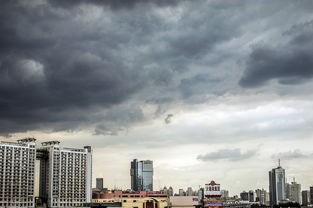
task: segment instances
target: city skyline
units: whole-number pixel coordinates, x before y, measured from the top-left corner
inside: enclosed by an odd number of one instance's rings
[[[268,171],[277,166],[277,159],[281,159],[288,182],[295,178],[304,191],[313,185],[311,174],[313,170],[313,125],[313,53],[313,4],[311,0],[295,1],[291,0],[253,1],[200,0],[196,2],[185,0],[161,1],[123,0],[34,0],[30,1],[0,1],[0,140],[11,141],[27,137],[38,138],[37,142],[53,141],[57,139],[65,147],[79,148],[86,145],[93,147],[93,178],[103,178],[104,186],[110,188],[119,187],[123,189],[130,188],[129,162],[135,158],[152,160],[154,169],[154,187],[158,189],[170,185],[176,190],[189,187],[194,189],[214,179],[231,195],[238,194],[245,190],[268,189]]]

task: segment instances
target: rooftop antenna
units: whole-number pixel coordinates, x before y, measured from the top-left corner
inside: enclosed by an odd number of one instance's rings
[[[280,159],[278,159],[278,167],[281,167],[280,163]]]

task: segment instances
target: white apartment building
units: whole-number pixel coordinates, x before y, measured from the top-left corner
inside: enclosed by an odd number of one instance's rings
[[[41,148],[37,150],[46,155],[41,157],[40,184],[40,197],[46,201],[48,207],[57,207],[57,208],[73,206],[78,206],[82,204],[91,202],[92,192],[91,193],[92,171],[92,155],[90,146],[85,146],[84,149],[66,148],[61,148],[58,141],[52,141],[48,142],[43,142]]]
[[[25,139],[19,140],[16,142],[0,142],[0,207],[13,208],[19,207],[26,208],[35,207],[34,194],[35,166],[36,153],[35,144],[35,138],[27,138]]]

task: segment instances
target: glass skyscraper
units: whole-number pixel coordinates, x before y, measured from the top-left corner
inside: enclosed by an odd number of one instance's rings
[[[280,202],[286,198],[285,195],[285,169],[282,168],[279,163],[279,166],[269,171],[269,182],[270,198],[270,202],[271,206],[276,205],[280,204],[278,203]]]
[[[152,191],[153,189],[153,161],[149,160],[139,161],[136,159],[134,159],[131,163],[130,176],[131,174],[131,186],[132,190],[137,191]]]

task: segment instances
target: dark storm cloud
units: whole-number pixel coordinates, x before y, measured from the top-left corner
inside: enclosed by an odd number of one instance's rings
[[[84,4],[91,4],[99,6],[104,6],[108,7],[112,9],[129,9],[134,7],[139,4],[151,4],[159,6],[173,6],[177,5],[180,0],[170,0],[172,1],[164,0],[157,0],[159,1],[151,0],[101,0],[65,0],[67,1],[61,0],[49,0],[50,3],[55,6],[62,7],[71,7],[78,6]]]
[[[230,34],[226,35],[221,32],[233,24],[217,24],[226,17],[218,14],[215,8],[211,9],[217,16],[213,21],[203,9],[200,14],[208,21],[200,21],[191,14],[196,14],[196,9],[191,13],[187,12],[177,24],[168,23],[162,16],[153,12],[154,5],[162,6],[177,6],[181,3],[173,1],[122,1],[54,1],[34,1],[27,3],[23,2],[19,3],[5,2],[0,9],[0,115],[0,133],[8,133],[39,129],[68,130],[89,126],[96,126],[96,134],[113,134],[120,129],[125,129],[132,123],[143,121],[145,117],[138,106],[130,106],[125,102],[143,89],[151,87],[151,89],[173,87],[175,70],[181,73],[187,69],[182,70],[192,57],[201,57],[216,44],[231,38]],[[73,6],[78,5],[84,6],[89,5],[96,6],[100,4],[114,9],[125,8],[125,10],[118,10],[119,14],[106,13],[98,7],[98,18],[88,11],[89,17],[82,11],[83,7]],[[171,94],[155,97],[150,92],[146,100],[171,100],[176,99]],[[161,41],[165,47],[157,49],[157,41]],[[135,7],[139,5],[145,6],[145,10],[140,9],[140,14]],[[147,102],[143,99],[133,103],[137,105]],[[219,25],[212,33],[210,28]],[[141,51],[141,47],[147,47],[147,51]],[[92,6],[87,9],[97,9]],[[228,29],[233,31],[235,26]],[[161,108],[156,113],[162,112]],[[149,68],[147,65],[155,66]]]
[[[238,148],[234,149],[221,149],[215,152],[207,153],[203,155],[198,155],[197,159],[203,161],[210,161],[221,160],[238,161],[248,159],[252,157],[256,154],[256,152],[255,150],[251,150],[246,152],[243,152]]]
[[[209,94],[223,94],[229,89],[222,72],[220,76],[212,76],[216,66],[224,61],[217,48],[242,36],[243,29],[237,26],[248,22],[247,17],[242,14],[243,7],[250,7],[241,2],[201,1],[195,3],[191,1],[129,1],[116,0],[108,1],[90,0],[52,1],[37,0],[17,2],[1,1],[0,16],[0,133],[4,134],[32,130],[70,130],[90,128],[95,129],[95,134],[115,134],[147,119],[162,118],[168,113],[168,106],[178,103],[194,104],[202,102],[204,97]],[[156,105],[156,110],[149,118],[143,111],[143,106],[147,104]],[[300,39],[306,43],[310,37],[294,39],[290,44],[301,45]],[[292,28],[286,36],[297,37]],[[218,57],[213,60],[206,60],[211,55]],[[280,82],[294,82],[288,79]]]
[[[283,33],[283,36],[291,36],[290,40],[285,44],[275,46],[277,47],[263,46],[257,46],[253,51],[248,59],[245,71],[239,83],[243,87],[256,87],[264,84],[273,79],[278,79],[279,83],[284,84],[296,84],[304,82],[313,77],[313,55],[312,51],[313,45],[313,21],[311,21],[303,24],[295,25],[289,30]]]

